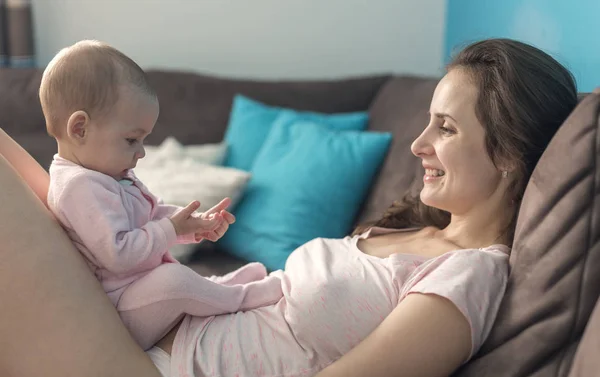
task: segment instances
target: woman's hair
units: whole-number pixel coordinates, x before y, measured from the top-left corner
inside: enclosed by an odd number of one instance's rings
[[[478,97],[475,107],[476,116],[485,129],[485,148],[494,165],[507,164],[514,168],[512,185],[508,188],[507,195],[518,209],[527,183],[541,155],[558,129],[577,104],[577,91],[574,78],[568,70],[548,54],[530,45],[510,39],[488,39],[471,44],[457,54],[447,66],[447,71],[459,68],[468,74],[478,88]],[[361,232],[371,225],[388,228],[423,227],[427,226],[446,227],[450,221],[450,213],[423,204],[418,196],[408,194],[402,201],[394,202],[379,221],[358,227],[355,233]],[[512,241],[517,210],[508,228],[508,233]]]

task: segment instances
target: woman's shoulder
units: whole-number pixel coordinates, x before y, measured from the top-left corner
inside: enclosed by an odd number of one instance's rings
[[[489,263],[494,264],[499,263],[504,264],[508,263],[510,253],[510,249],[507,245],[491,245],[487,247],[479,248],[460,248],[449,251],[439,256],[427,260],[433,264],[438,265],[442,263],[448,263],[455,264],[464,263],[471,264],[476,262]]]
[[[429,277],[441,284],[446,284],[454,282],[458,284],[465,284],[469,282],[485,285],[494,285],[498,284],[502,285],[507,281],[509,270],[509,260],[508,247],[504,245],[492,245],[485,248],[463,249],[459,249],[447,252],[437,257],[432,258],[424,262],[416,272],[415,280],[419,280]]]
[[[447,299],[455,305],[466,318],[471,328],[472,345],[471,356],[478,350],[490,331],[506,288],[509,273],[508,256],[502,249],[493,245],[483,249],[461,249],[449,252],[427,261],[417,268],[408,281],[402,288],[401,299],[412,293],[417,293],[441,296]]]

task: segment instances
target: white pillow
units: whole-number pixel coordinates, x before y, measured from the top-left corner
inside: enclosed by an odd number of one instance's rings
[[[135,174],[149,189],[156,196],[162,199],[165,204],[184,206],[195,200],[200,201],[201,205],[199,211],[204,211],[219,203],[224,197],[230,197],[232,201],[229,210],[231,211],[240,200],[251,176],[249,172],[231,168],[213,165],[223,157],[225,148],[220,144],[189,146],[182,147],[175,139],[169,138],[158,147],[146,147],[146,157],[138,161],[137,166],[134,170]],[[183,263],[191,257],[195,245],[177,245],[170,250],[174,257]]]
[[[199,211],[204,211],[217,204],[225,197],[230,197],[232,201],[231,208],[238,202],[251,176],[249,172],[231,168],[200,163],[190,158],[176,159],[164,160],[159,166],[137,166],[134,170],[136,176],[149,188],[152,193],[162,199],[164,203],[176,205],[185,206],[194,200],[198,200],[202,203]]]
[[[227,146],[225,142],[210,144],[190,145],[184,146],[177,141],[174,137],[169,136],[158,146],[145,146],[146,153],[146,157],[138,162],[145,166],[154,166],[159,165],[164,161],[168,161],[174,158],[180,158],[189,157],[199,162],[214,165],[222,165],[226,156]]]

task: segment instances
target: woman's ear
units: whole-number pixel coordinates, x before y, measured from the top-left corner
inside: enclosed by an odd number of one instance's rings
[[[515,172],[518,168],[518,164],[515,160],[510,161],[506,159],[502,158],[496,165],[496,166],[500,173],[501,173],[505,171],[510,175]]]
[[[67,124],[67,131],[68,137],[74,141],[79,144],[83,144],[87,136],[90,124],[90,120],[89,115],[84,110],[79,110],[70,115]]]

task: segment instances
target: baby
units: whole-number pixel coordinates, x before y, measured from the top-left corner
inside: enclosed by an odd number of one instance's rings
[[[96,41],[82,41],[59,52],[44,70],[39,93],[48,133],[57,140],[58,150],[49,169],[51,180],[48,196],[48,205],[86,259],[135,340],[145,349],[149,348],[172,328],[184,314],[208,316],[254,308],[275,303],[282,297],[281,283],[277,277],[267,275],[263,264],[251,263],[223,277],[205,278],[177,262],[167,250],[176,243],[194,243],[205,239],[216,242],[235,219],[226,209],[231,202],[227,198],[211,209],[201,214],[195,212],[201,204],[196,201],[183,208],[163,204],[135,176],[133,170],[138,159],[144,157],[143,141],[152,131],[159,115],[159,103],[142,70],[135,62],[114,48]]]

